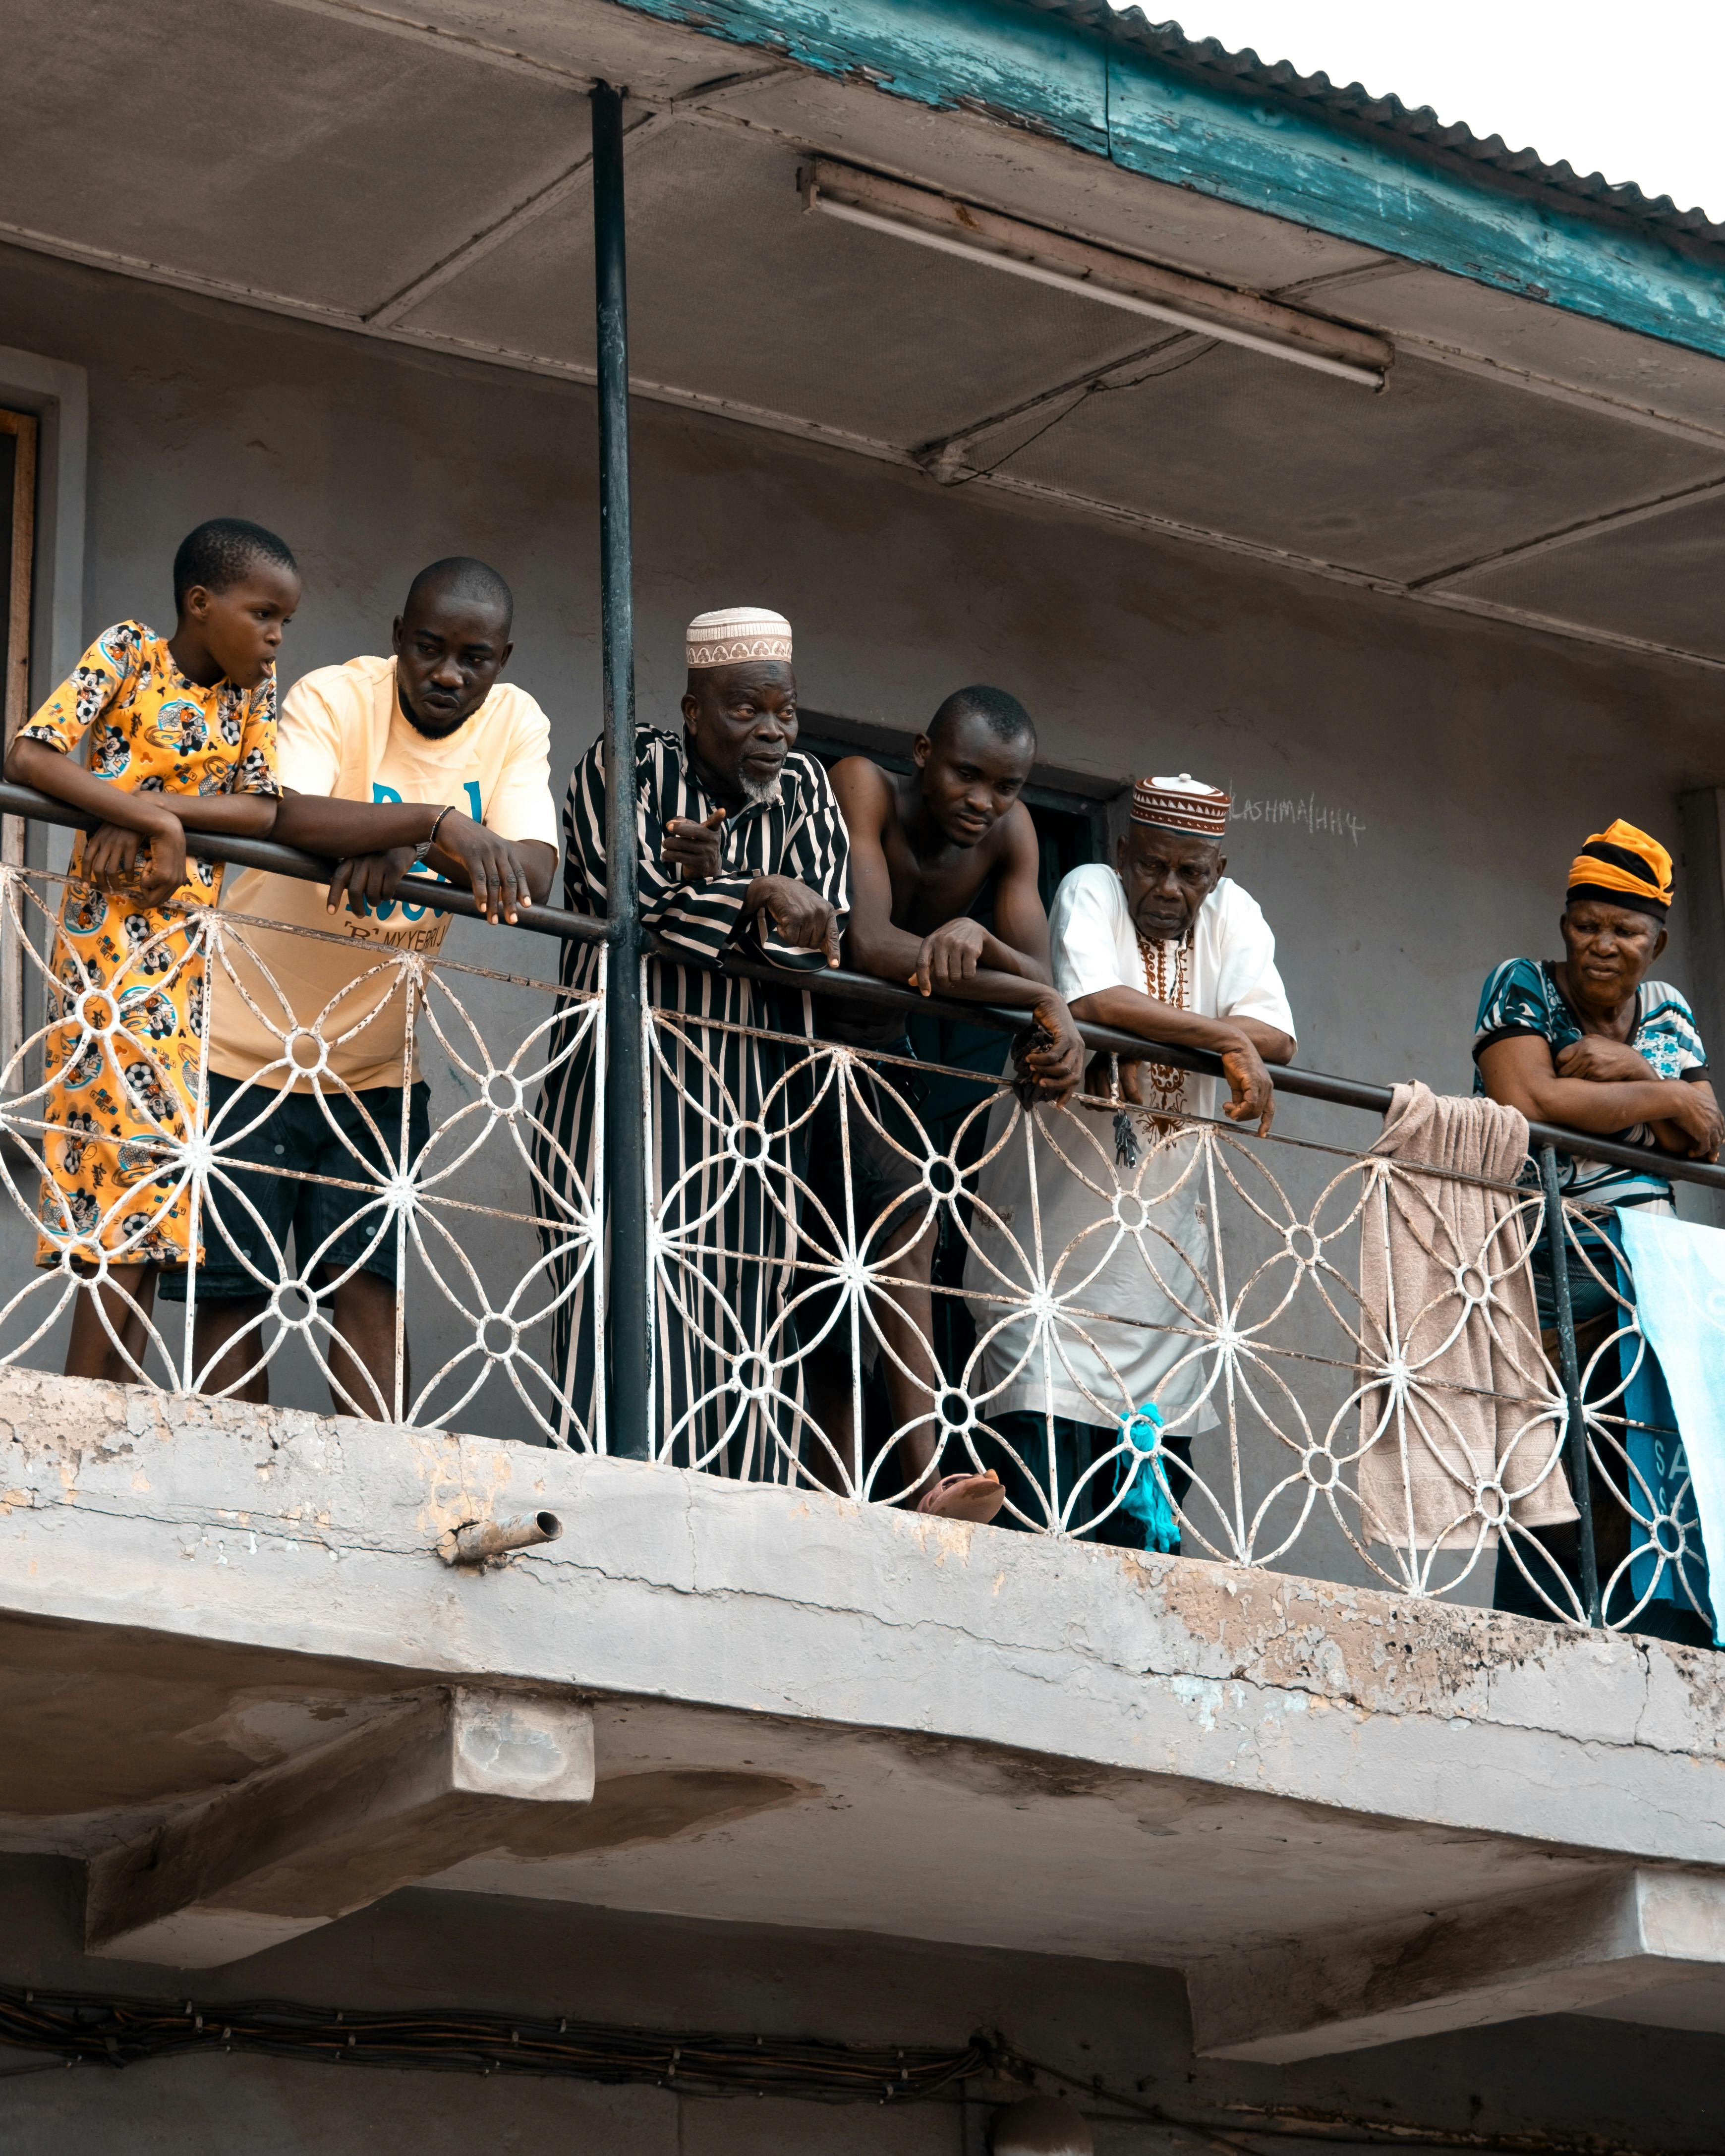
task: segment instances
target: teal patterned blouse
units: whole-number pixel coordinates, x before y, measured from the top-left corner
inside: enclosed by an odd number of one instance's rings
[[[1582,1037],[1584,1028],[1558,986],[1553,963],[1519,957],[1501,963],[1486,979],[1481,993],[1473,1045],[1476,1095],[1486,1091],[1476,1064],[1481,1050],[1500,1040],[1535,1035],[1548,1042],[1554,1064],[1561,1050]],[[1692,1009],[1680,991],[1666,983],[1646,981],[1638,989],[1636,1019],[1627,1042],[1664,1079],[1706,1075],[1707,1057]],[[1560,1155],[1560,1184],[1565,1194],[1600,1208],[1671,1197],[1671,1183],[1651,1167],[1644,1171]],[[1641,1124],[1609,1135],[1619,1144],[1653,1147],[1656,1142],[1650,1127]],[[1530,1160],[1522,1180],[1537,1184],[1538,1168]]]

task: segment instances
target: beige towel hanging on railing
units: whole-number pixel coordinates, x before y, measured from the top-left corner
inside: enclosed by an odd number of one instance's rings
[[[1563,1399],[1541,1348],[1534,1292],[1525,1260],[1524,1222],[1509,1188],[1520,1172],[1527,1151],[1527,1122],[1520,1111],[1483,1098],[1436,1096],[1422,1083],[1397,1085],[1374,1151],[1404,1169],[1428,1166],[1448,1175],[1387,1173],[1368,1189],[1361,1216],[1362,1453],[1358,1486],[1367,1539],[1402,1548],[1494,1547],[1505,1508],[1519,1527],[1546,1527],[1577,1517],[1558,1455],[1563,1439]]]

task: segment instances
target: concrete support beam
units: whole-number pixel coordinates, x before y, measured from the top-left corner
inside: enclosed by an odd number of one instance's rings
[[[1725,1874],[1635,1868],[1576,1887],[1457,1909],[1422,1922],[1220,1958],[1187,1970],[1198,2055],[1282,2064],[1518,2018],[1575,2011],[1725,1968]]]
[[[592,1717],[576,1706],[467,1686],[418,1695],[331,1742],[264,1769],[173,1815],[145,1838],[98,1857],[89,1866],[85,1943],[94,1954],[190,1969],[226,1964],[316,1928],[475,1855],[504,1847],[527,1819],[539,1843],[561,1810],[577,1825],[591,1802],[594,1784]]]

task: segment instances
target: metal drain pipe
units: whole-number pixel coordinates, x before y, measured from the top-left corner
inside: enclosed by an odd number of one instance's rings
[[[559,1515],[543,1511],[506,1519],[471,1522],[441,1537],[436,1548],[446,1564],[475,1566],[559,1539],[564,1529]]]

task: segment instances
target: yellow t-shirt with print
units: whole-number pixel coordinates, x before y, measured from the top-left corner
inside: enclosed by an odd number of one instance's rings
[[[407,998],[396,952],[435,953],[451,916],[393,900],[359,917],[326,911],[326,886],[253,870],[229,875],[221,910],[321,932],[316,938],[237,923],[225,940],[227,959],[211,963],[210,1067],[233,1080],[259,1076],[272,1087],[289,1082],[290,1035],[297,1026],[322,1034],[328,1071],[355,1090],[404,1083]],[[549,721],[535,699],[511,684],[498,684],[463,726],[439,741],[423,736],[399,710],[394,658],[362,657],[306,675],[282,699],[279,726],[279,771],[282,787],[313,797],[449,804],[507,840],[558,845],[557,819],[549,783]],[[298,1089],[311,1091],[313,1045],[303,1038],[291,1045]]]

